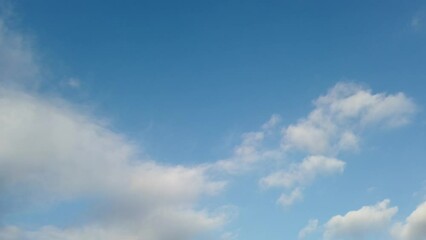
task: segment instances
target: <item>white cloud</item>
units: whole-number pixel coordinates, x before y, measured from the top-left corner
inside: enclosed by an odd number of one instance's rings
[[[341,151],[348,150],[357,149],[359,141],[359,131],[365,128],[376,124],[380,124],[389,127],[396,127],[408,123],[413,114],[417,110],[415,104],[402,93],[392,94],[387,94],[383,93],[373,94],[370,90],[355,84],[345,83],[338,83],[325,95],[320,97],[314,101],[315,109],[309,114],[307,118],[302,119],[297,123],[289,126],[283,130],[283,144],[285,149],[294,149],[303,150],[313,154],[320,154],[335,155]]]
[[[261,186],[269,188],[272,187],[281,187],[287,189],[292,189],[290,194],[283,193],[278,200],[278,203],[284,206],[288,206],[302,199],[302,187],[308,185],[318,177],[321,176],[325,176],[343,172],[345,165],[343,161],[333,158],[329,158],[322,156],[309,156],[300,163],[291,165],[289,169],[275,172],[261,179],[260,182]]]
[[[138,234],[142,231],[144,236],[154,236],[146,239],[169,239],[168,235],[173,235],[175,239],[186,239],[193,234],[220,226],[224,222],[224,217],[214,217],[204,211],[192,210],[200,196],[215,194],[225,186],[223,182],[210,180],[204,167],[164,166],[149,160],[139,159],[136,147],[130,143],[122,136],[110,130],[100,122],[69,107],[64,104],[23,93],[14,91],[2,90],[0,94],[0,175],[1,179],[0,190],[3,196],[28,199],[28,204],[39,201],[60,201],[64,199],[71,200],[94,194],[104,199],[107,205],[101,209],[103,213],[101,219],[93,219],[98,224],[133,222],[141,224],[134,228]],[[77,230],[61,230],[59,234],[75,234],[79,238],[81,234],[96,234],[103,231],[96,230],[92,233],[90,227],[90,232]],[[166,235],[163,225],[168,226]],[[111,226],[112,231],[117,230]]]
[[[282,129],[282,146],[285,151],[295,150],[304,152],[310,155],[318,155],[306,158],[302,163],[287,170],[281,170],[262,179],[261,183],[265,186],[279,186],[286,188],[307,184],[315,179],[317,175],[329,175],[342,172],[344,168],[344,162],[334,158],[343,151],[358,150],[360,142],[360,132],[369,127],[377,125],[389,127],[395,127],[403,125],[409,122],[411,117],[416,111],[416,107],[412,100],[408,98],[402,93],[390,94],[380,93],[374,94],[368,89],[356,84],[348,83],[338,83],[325,94],[314,101],[315,108],[303,119]]]
[[[397,213],[398,209],[397,207],[389,207],[390,201],[386,199],[372,206],[365,206],[357,210],[348,212],[344,215],[338,215],[331,218],[325,225],[324,238],[327,239],[362,239],[370,237],[378,238],[383,234],[385,234],[391,222],[393,216]]]
[[[295,186],[301,185],[305,185],[310,183],[317,177],[323,175],[329,175],[337,173],[342,173],[344,169],[345,164],[343,161],[333,158],[329,158],[322,156],[309,156],[300,163],[292,165],[289,170],[284,170],[273,173],[266,177],[262,178],[260,182],[263,186],[268,187],[278,187],[291,188]]]
[[[399,223],[395,224],[391,231],[394,238],[400,240],[426,240],[426,201],[417,207],[407,218],[404,223]]]
[[[301,189],[299,188],[295,188],[288,194],[282,193],[276,202],[283,206],[289,206],[293,204],[298,201],[301,201],[303,198],[303,194]]]
[[[26,207],[39,207],[48,203],[60,204],[64,201],[71,202],[89,197],[97,200],[91,207],[91,212],[82,217],[87,221],[87,225],[62,227],[54,226],[42,227],[37,230],[30,230],[16,226],[3,227],[0,231],[0,238],[17,240],[34,239],[106,239],[110,240],[127,239],[138,239],[142,236],[147,240],[189,239],[203,232],[218,228],[228,220],[225,212],[215,214],[197,205],[199,198],[216,194],[224,188],[225,182],[212,180],[204,166],[187,166],[159,164],[143,154],[138,147],[123,136],[113,131],[102,121],[80,110],[61,99],[46,98],[28,90],[39,83],[40,65],[30,43],[23,35],[9,29],[4,20],[0,20],[0,180],[0,221],[4,221],[6,214],[12,215]]]
[[[311,219],[305,227],[299,232],[298,237],[300,239],[304,239],[309,235],[316,231],[318,227],[319,221],[316,219]]]
[[[360,150],[360,133],[367,128],[375,126],[384,126],[388,128],[397,127],[408,123],[416,111],[416,107],[412,100],[408,98],[402,93],[391,94],[379,93],[374,93],[369,89],[356,84],[348,83],[338,83],[325,94],[314,101],[315,108],[306,117],[301,119],[296,123],[281,128],[281,138],[272,138],[278,134],[279,117],[275,115],[266,123],[262,125],[261,130],[243,134],[242,143],[236,146],[231,157],[217,162],[214,166],[229,173],[240,173],[253,168],[261,163],[268,165],[264,160],[274,160],[278,163],[274,167],[281,166],[290,160],[284,157],[293,150],[302,151],[308,155],[301,163],[291,164],[289,168],[273,172],[260,180],[261,185],[267,187],[280,187],[288,189],[296,194],[295,188],[299,188],[300,196],[303,186],[310,184],[318,175],[331,175],[343,172],[344,162],[335,158],[343,151],[349,151]],[[287,205],[301,199],[295,195],[283,193],[278,202]]]

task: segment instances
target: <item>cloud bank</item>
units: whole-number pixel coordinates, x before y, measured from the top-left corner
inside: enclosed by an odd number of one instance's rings
[[[58,205],[65,201],[77,202],[88,198],[95,199],[91,212],[81,217],[86,220],[84,226],[42,226],[38,229],[26,229],[19,226],[3,226],[0,231],[0,238],[10,240],[41,239],[77,239],[81,240],[106,239],[142,239],[147,240],[190,239],[200,234],[221,227],[227,220],[226,212],[214,212],[196,206],[200,198],[217,194],[224,188],[225,182],[211,179],[203,166],[185,166],[160,164],[143,155],[139,149],[124,136],[112,131],[109,127],[97,118],[79,110],[62,99],[43,97],[35,91],[27,91],[27,86],[37,83],[39,75],[39,65],[36,61],[34,52],[23,36],[7,28],[5,21],[0,21],[0,113],[0,222],[23,209],[49,204]]]

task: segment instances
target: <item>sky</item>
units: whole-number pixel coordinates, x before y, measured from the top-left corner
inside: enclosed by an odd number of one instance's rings
[[[298,0],[292,1],[217,0],[189,1],[114,1],[0,0],[0,240],[281,240],[286,239],[305,240],[426,240],[426,115],[424,111],[426,104],[426,3],[422,1],[331,1]]]

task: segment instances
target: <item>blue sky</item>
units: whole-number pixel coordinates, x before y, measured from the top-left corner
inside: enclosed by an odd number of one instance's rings
[[[425,165],[426,119],[424,112],[426,83],[426,4],[421,1],[228,1],[29,1],[1,1],[0,50],[0,239],[15,240],[104,239],[108,240],[265,239],[385,239],[424,240],[426,235],[426,192]]]

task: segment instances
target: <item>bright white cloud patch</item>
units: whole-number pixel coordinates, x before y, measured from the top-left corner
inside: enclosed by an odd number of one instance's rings
[[[358,133],[361,129],[375,124],[379,124],[391,127],[395,127],[408,123],[411,117],[416,110],[415,104],[402,93],[392,94],[386,94],[382,93],[374,94],[369,90],[358,85],[346,83],[339,83],[334,87],[325,95],[320,97],[314,101],[315,109],[309,114],[307,118],[302,119],[297,123],[289,126],[283,130],[284,137],[283,140],[284,148],[303,150],[313,154],[330,154],[334,155],[344,150],[357,149],[359,140]]]
[[[393,227],[392,232],[393,237],[398,240],[422,240],[426,239],[426,201],[416,208],[406,220],[404,223],[398,223]]]
[[[119,228],[120,231],[128,231],[136,236],[153,236],[145,239],[169,239],[168,235],[174,236],[174,239],[186,239],[193,234],[214,228],[223,223],[223,217],[213,216],[204,211],[198,212],[191,209],[202,194],[215,194],[223,188],[224,182],[210,181],[202,167],[164,166],[148,160],[138,160],[135,147],[119,135],[109,130],[97,121],[79,113],[64,105],[22,93],[12,92],[3,90],[0,95],[0,172],[1,180],[0,190],[3,195],[28,198],[29,202],[36,201],[70,199],[96,194],[108,204],[102,210],[103,219],[93,219],[97,224],[107,224],[103,221],[141,223],[134,226],[137,232]],[[101,231],[89,229],[77,234],[80,230],[64,230],[61,234],[75,233],[78,237],[82,234],[95,234]],[[162,227],[168,225],[167,230]],[[115,231],[115,225],[111,229]]]
[[[344,215],[338,215],[331,218],[325,225],[324,238],[327,239],[364,239],[370,237],[377,238],[386,232],[391,222],[393,216],[397,213],[398,209],[397,207],[389,207],[390,201],[386,199],[372,206],[365,206],[357,210],[348,212]]]

